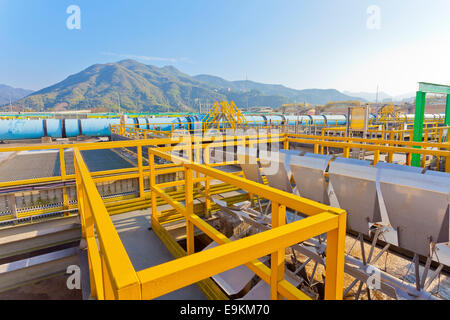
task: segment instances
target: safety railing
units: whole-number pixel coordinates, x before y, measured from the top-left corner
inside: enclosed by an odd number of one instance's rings
[[[412,154],[422,154],[421,168],[428,165],[427,158],[437,157],[436,165],[437,169],[450,172],[450,148],[448,143],[402,141],[398,140],[355,138],[332,136],[323,136],[286,133],[270,134],[259,133],[255,135],[231,136],[195,137],[192,141],[191,153],[197,160],[200,150],[196,145],[208,146],[215,142],[216,147],[224,146],[251,145],[258,143],[258,139],[264,139],[271,142],[277,141],[283,144],[285,149],[289,148],[289,142],[296,142],[313,147],[313,152],[323,154],[334,148],[341,149],[343,157],[349,157],[352,149],[366,150],[373,153],[374,164],[380,161],[380,156],[386,154],[385,162],[394,162],[394,154],[403,154],[407,165],[411,164]],[[67,191],[74,183],[75,175],[67,173],[66,163],[67,159],[67,149],[77,147],[87,150],[106,149],[118,149],[125,148],[134,150],[135,159],[142,159],[138,154],[146,153],[147,146],[162,147],[178,145],[178,150],[186,149],[186,137],[95,143],[84,143],[57,145],[38,145],[22,147],[8,147],[0,148],[0,152],[10,152],[54,149],[58,154],[61,171],[60,175],[34,179],[11,181],[0,181],[0,195],[7,196],[21,191],[23,187],[32,188],[36,185],[62,189],[63,197],[62,204],[45,209],[37,209],[33,207],[29,210],[14,212],[0,216],[1,221],[63,211],[68,214],[76,208],[76,202],[70,199]],[[150,165],[143,163],[137,163],[131,167],[120,169],[92,172],[91,175],[96,183],[106,183],[116,180],[137,179],[139,190],[136,195],[123,196],[108,199],[107,201],[143,201],[150,196],[148,186],[144,191],[144,175],[147,184]],[[167,174],[181,172],[180,168],[176,168],[167,164],[155,164],[155,169],[162,173]],[[441,167],[441,158],[445,158],[445,168]],[[446,130],[450,127],[440,127],[439,130]],[[15,202],[12,198],[4,201]]]
[[[250,145],[261,142],[282,141],[284,134],[272,134],[270,135],[229,136],[216,136],[212,138],[197,138],[193,140],[187,140],[183,137],[133,141],[125,141],[94,143],[83,143],[56,145],[38,145],[18,147],[10,147],[0,148],[0,152],[39,151],[46,151],[53,150],[57,153],[61,171],[60,175],[32,179],[8,181],[0,181],[0,197],[13,204],[15,203],[14,196],[23,192],[45,192],[45,190],[53,190],[62,189],[62,203],[48,205],[36,204],[21,206],[15,211],[11,205],[11,213],[5,213],[0,216],[0,223],[24,218],[63,212],[67,216],[77,208],[75,191],[75,174],[67,174],[66,167],[68,153],[68,149],[79,148],[85,151],[106,149],[119,150],[126,148],[126,152],[134,154],[135,163],[128,163],[131,167],[119,169],[97,171],[91,173],[95,183],[99,185],[129,180],[137,181],[138,189],[136,193],[125,195],[108,196],[105,201],[111,204],[111,211],[120,213],[127,209],[128,204],[142,208],[146,206],[145,200],[149,198],[148,178],[151,166],[142,157],[148,147],[176,146],[176,150],[186,152],[188,143],[202,146],[220,147],[218,146],[232,147],[238,145]],[[184,170],[172,164],[155,164],[154,167],[160,175],[178,174]],[[192,147],[191,156],[196,157],[199,153],[199,149]],[[232,162],[212,164],[214,166],[233,164]]]
[[[384,123],[382,124],[391,123],[402,124],[413,125],[414,121],[414,117],[408,117],[404,115],[403,116],[397,117],[382,117],[378,116],[377,118],[371,118],[369,121],[370,124],[377,123]],[[433,124],[433,123],[440,124],[445,123],[445,117],[443,117],[439,119],[424,119],[424,123]]]
[[[412,141],[413,129],[409,129],[399,130],[396,129],[392,130],[388,130],[384,129],[384,125],[380,130],[377,125],[370,125],[365,133],[370,137],[376,139],[380,137],[386,140],[398,140],[403,141],[406,137]],[[438,126],[434,123],[430,128],[425,123],[423,131],[423,138],[425,142],[430,141],[435,141],[440,143],[446,141],[446,133],[450,128],[449,126]],[[321,136],[330,135],[334,135],[345,136],[347,130],[346,127],[334,127],[330,128],[321,128]]]
[[[342,156],[348,158],[352,149],[363,150],[373,152],[374,156],[374,165],[380,161],[380,155],[383,153],[387,155],[386,162],[393,163],[394,154],[403,154],[405,157],[405,165],[411,165],[412,154],[418,154],[422,156],[421,167],[426,167],[426,159],[428,156],[440,158],[445,158],[445,171],[450,173],[450,144],[446,143],[424,142],[404,141],[377,139],[358,138],[350,137],[326,136],[305,135],[297,134],[288,134],[284,146],[288,146],[290,142],[309,145],[313,145],[314,153],[325,154],[325,148],[335,148],[342,149]],[[439,161],[437,161],[437,167],[439,170]]]
[[[89,276],[91,292],[91,296],[100,300],[107,299],[141,299],[139,280],[123,245],[97,189],[78,148],[74,148],[74,159],[78,204],[78,210],[82,227],[83,236],[86,240],[89,265]]]
[[[218,170],[206,164],[202,165],[184,158],[177,157],[155,148],[149,149],[149,157],[152,206],[152,229],[161,228],[155,197],[160,196],[186,218],[187,251],[186,256],[166,263],[137,272],[133,268],[129,258],[122,244],[78,148],[74,148],[75,175],[79,197],[78,205],[82,224],[82,231],[88,245],[89,267],[92,295],[98,299],[152,299],[244,264],[271,286],[271,299],[309,299],[309,297],[284,279],[284,252],[285,248],[327,232],[327,256],[325,290],[325,299],[342,299],[346,216],[343,210],[333,208]],[[207,178],[221,180],[236,187],[272,201],[272,229],[233,242],[193,212],[193,190],[195,182],[203,181]],[[156,184],[155,156],[171,161],[175,161],[184,171],[185,205],[175,200],[165,191],[167,184]],[[220,245],[215,248],[195,253],[194,248],[194,225]],[[302,220],[284,225],[287,207],[310,216]],[[271,255],[271,268],[267,267],[256,259],[267,255]]]

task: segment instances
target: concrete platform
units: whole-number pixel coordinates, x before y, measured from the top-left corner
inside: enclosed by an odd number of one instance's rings
[[[133,265],[136,271],[140,271],[150,267],[170,261],[174,259],[171,254],[154,232],[148,229],[150,226],[150,209],[134,211],[117,215],[111,217]],[[170,293],[159,298],[163,300],[206,300],[206,298],[197,285],[194,284]]]
[[[0,300],[81,300],[81,290],[74,289],[72,290],[68,289],[66,284],[68,276],[66,275],[60,275],[55,277],[54,277],[7,291],[0,293]]]

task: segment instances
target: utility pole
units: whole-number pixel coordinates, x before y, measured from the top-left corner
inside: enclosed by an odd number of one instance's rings
[[[247,108],[246,108],[248,112],[249,107],[248,100],[248,77],[246,73],[246,100]]]
[[[119,113],[120,115],[121,113],[121,109],[120,100],[120,96],[119,92],[117,92],[118,98]]]
[[[378,98],[379,86],[377,85],[376,99],[376,104],[378,104]]]

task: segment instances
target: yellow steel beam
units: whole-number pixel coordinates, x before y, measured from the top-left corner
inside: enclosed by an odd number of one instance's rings
[[[329,231],[327,234],[326,263],[325,300],[339,300],[343,299],[343,286],[344,276],[345,254],[346,221],[346,214],[340,214],[338,217],[338,228]]]
[[[325,136],[309,135],[299,134],[295,134],[289,133],[291,134],[287,134],[288,139],[291,141],[296,138],[317,140],[330,141],[334,140],[338,141],[347,142],[351,141],[356,142],[363,142],[367,144],[378,145],[394,145],[413,146],[417,146],[433,148],[440,148],[449,149],[449,143],[426,142],[404,141],[395,140],[377,139],[372,139],[351,137]]]
[[[324,211],[335,210],[328,206],[323,205],[305,198],[301,198],[295,195],[264,185],[242,178],[232,174],[228,173],[203,165],[192,163],[185,159],[173,156],[155,149],[153,149],[148,151],[159,157],[173,160],[195,170],[196,171],[211,177],[230,184],[247,191],[252,194],[255,194],[265,198],[285,205],[290,208],[308,215],[313,215]]]
[[[137,272],[141,283],[143,299],[153,299],[173,291],[246,263],[276,251],[281,248],[285,248],[331,230],[338,228],[338,215],[325,212],[315,216],[270,230],[242,239],[235,241],[204,251]],[[281,281],[278,286],[284,286]]]
[[[95,224],[96,233],[100,244],[105,290],[105,298],[113,298],[112,296],[108,296],[107,286],[111,286],[114,291],[114,298],[122,299],[141,299],[139,281],[129,258],[113,224],[110,217],[85,164],[79,149],[74,148],[74,161],[79,171],[79,176],[87,197],[85,199],[89,204],[93,219],[86,222]]]
[[[279,294],[278,285],[280,281],[284,280],[285,268],[285,248],[281,248],[271,253],[271,279],[270,283],[271,287],[271,300],[277,300],[282,299],[282,296]],[[276,228],[285,224],[286,216],[286,207],[275,202],[272,202],[272,228]]]
[[[332,147],[345,149],[346,148],[355,148],[364,149],[372,151],[390,152],[399,153],[404,153],[406,154],[411,153],[415,153],[427,155],[441,156],[446,157],[450,157],[450,151],[436,150],[423,149],[419,149],[404,147],[395,147],[378,145],[370,144],[359,144],[347,142],[341,142],[325,141],[305,139],[291,138],[289,140],[290,142],[308,144],[314,144]],[[352,138],[351,141],[356,140]],[[447,148],[450,148],[448,145]]]

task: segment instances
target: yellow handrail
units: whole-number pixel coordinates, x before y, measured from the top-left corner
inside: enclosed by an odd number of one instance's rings
[[[78,148],[74,148],[74,160],[76,176],[78,203],[78,207],[83,233],[87,243],[89,262],[89,273],[92,289],[91,294],[98,299],[141,299],[141,293],[139,280],[123,245],[97,189]],[[97,245],[96,237],[100,245]]]
[[[325,299],[342,299],[345,235],[345,211],[333,208],[263,185],[236,176],[183,158],[177,158],[156,149],[149,149],[149,158],[151,189],[152,197],[161,196],[186,218],[188,256],[140,271],[136,273],[122,244],[78,148],[74,148],[74,158],[79,210],[83,233],[88,246],[89,265],[92,294],[98,299],[152,299],[243,264],[248,266],[271,286],[271,298],[308,299],[310,298],[284,279],[284,249],[294,244],[324,233],[328,234]],[[202,173],[207,177],[221,180],[273,201],[272,229],[249,237],[232,242],[226,237],[199,217],[193,211],[193,172]],[[185,177],[185,187],[187,195],[185,206],[174,200],[155,184],[154,156],[168,158],[177,162],[187,173]],[[193,240],[194,225],[222,246],[194,254]],[[284,226],[286,206],[312,216]],[[273,263],[271,270],[256,259],[271,253]],[[161,227],[158,220],[157,206],[153,206],[152,223],[155,228]],[[138,152],[138,157],[142,157],[142,153]],[[96,234],[99,242],[97,247]]]

